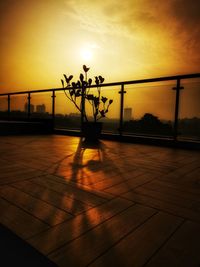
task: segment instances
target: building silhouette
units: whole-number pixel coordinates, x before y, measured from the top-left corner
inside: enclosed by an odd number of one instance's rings
[[[126,121],[130,121],[132,118],[132,108],[124,108],[124,120]]]
[[[28,112],[28,103],[25,103],[24,108],[24,110],[27,114]],[[30,104],[30,113],[33,113],[34,111],[34,105],[32,104]]]
[[[36,112],[39,113],[45,113],[46,112],[46,108],[45,104],[40,104],[42,105],[36,105]]]

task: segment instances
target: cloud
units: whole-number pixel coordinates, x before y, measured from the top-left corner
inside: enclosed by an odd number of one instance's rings
[[[106,14],[106,9],[107,5],[114,1],[109,1],[105,3],[101,3],[103,2],[98,0],[93,2],[92,2],[88,0],[68,0],[70,1],[66,1],[66,16],[69,16],[78,23],[79,27],[86,31],[93,32],[95,33],[105,35],[103,34],[118,35],[120,34],[125,35],[126,33],[126,28],[122,25],[120,20],[111,15]],[[116,3],[112,6],[115,7]]]
[[[176,18],[177,26],[177,35],[182,37],[184,44],[187,49],[193,49],[198,50],[195,52],[198,52],[200,48],[200,18],[199,14],[200,6],[200,1],[192,1],[192,2],[185,0],[178,0],[173,2],[172,9],[172,15]]]
[[[17,70],[16,76],[18,80],[20,76],[19,63],[26,59],[22,72],[35,62],[43,68],[47,66],[38,63],[42,57],[47,62],[51,61],[53,70],[57,68],[70,64],[75,66],[76,62],[75,58],[79,47],[85,45],[97,51],[96,56],[99,68],[105,66],[119,79],[118,75],[131,75],[137,73],[152,75],[152,73],[168,75],[178,73],[199,71],[200,67],[200,18],[199,14],[200,6],[200,1],[178,0],[125,0],[121,1],[111,0],[104,1],[100,0],[43,0],[39,1],[31,0],[0,0],[0,31],[1,35],[0,56],[2,61],[0,79],[6,80],[6,72],[12,76],[13,70]],[[124,70],[121,70],[122,65]]]
[[[66,15],[71,17],[78,25],[82,30],[99,35],[101,39],[105,42],[109,40],[119,47],[119,43],[124,43],[124,50],[128,43],[131,48],[131,43],[135,54],[141,54],[141,60],[147,59],[152,60],[152,58],[159,60],[164,57],[176,64],[195,64],[197,69],[200,58],[199,52],[200,46],[200,18],[199,14],[200,6],[200,1],[196,1],[180,0],[170,0],[166,1],[154,0],[125,0],[121,1],[111,0],[104,1],[98,0],[94,1],[86,0],[70,0],[66,2]]]
[[[199,26],[198,24],[200,21],[199,11],[200,9],[200,1],[196,0],[191,2],[187,0],[175,0],[172,5],[173,15],[178,19],[180,23],[183,23],[186,27],[197,26],[197,27]]]
[[[142,34],[142,36],[145,31],[147,35],[157,33],[171,29],[172,19],[168,17],[170,6],[169,1],[161,2],[157,0],[152,1],[148,0],[126,0],[122,1],[108,0],[103,2],[99,0],[94,1],[84,0],[70,0],[66,2],[66,15],[70,17],[78,22],[80,27],[84,30],[100,34],[121,35],[122,37],[133,38],[135,34]]]

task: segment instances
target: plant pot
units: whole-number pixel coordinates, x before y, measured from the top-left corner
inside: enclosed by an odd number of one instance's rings
[[[91,142],[95,142],[98,141],[99,138],[102,130],[102,122],[84,122],[83,125],[82,129],[82,133],[85,138],[85,141]]]

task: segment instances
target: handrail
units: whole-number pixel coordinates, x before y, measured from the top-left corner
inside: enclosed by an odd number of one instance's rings
[[[154,78],[143,79],[126,81],[117,82],[101,84],[101,87],[116,86],[120,85],[121,87],[122,83],[124,85],[132,84],[147,83],[154,82],[165,81],[187,79],[196,78],[200,78],[200,73],[193,73],[195,74],[190,74],[180,75],[170,76]],[[14,92],[6,93],[1,93],[0,96],[17,95],[21,94],[36,93],[46,92],[59,91],[63,90],[63,88],[53,88],[49,89],[48,87],[48,89],[30,90]],[[89,87],[94,88],[96,87],[96,85],[92,85]],[[72,87],[69,87],[65,89],[67,90],[71,88]]]

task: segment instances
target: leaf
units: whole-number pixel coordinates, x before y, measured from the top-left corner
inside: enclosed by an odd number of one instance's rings
[[[108,99],[107,98],[102,96],[101,100],[103,103],[107,103],[106,102]]]
[[[97,76],[96,75],[95,80],[96,85],[99,85],[99,80]]]
[[[113,103],[113,100],[109,100],[109,105]]]
[[[88,81],[89,87],[92,83],[92,79],[90,77]]]
[[[69,82],[73,77],[73,75],[70,75],[68,79]]]
[[[86,65],[83,65],[83,68],[84,72],[88,72],[90,68],[87,68]]]
[[[70,75],[68,78],[64,73],[63,75],[65,78],[67,84],[69,84],[70,81],[73,77],[73,75]]]
[[[70,95],[73,96],[74,92],[73,90],[70,90]]]
[[[64,89],[64,82],[62,78],[61,81],[63,87]]]
[[[77,87],[79,87],[80,89],[81,85],[80,81],[77,81]]]
[[[105,79],[101,76],[99,76],[99,79],[100,83],[103,83]]]
[[[81,94],[78,90],[75,94],[76,98],[77,97],[81,96]]]
[[[100,113],[102,117],[105,117],[105,113],[104,110],[101,110]]]
[[[68,83],[68,79],[66,75],[64,73],[63,75],[65,79],[66,83]]]
[[[83,82],[84,78],[84,76],[81,72],[80,77],[80,81]]]
[[[89,94],[85,97],[89,100],[93,100],[94,98],[93,94]]]
[[[77,87],[77,84],[74,82],[72,82],[72,87],[75,88]]]
[[[83,81],[82,84],[84,87],[87,87],[87,82],[85,81]]]

